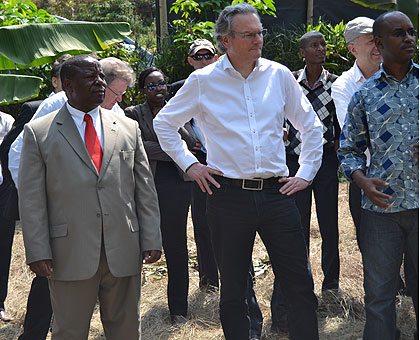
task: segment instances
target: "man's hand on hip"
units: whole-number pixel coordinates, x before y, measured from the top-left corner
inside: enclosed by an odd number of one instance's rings
[[[387,187],[389,184],[377,178],[370,178],[365,176],[361,170],[357,170],[353,172],[352,177],[357,184],[364,192],[370,201],[374,204],[383,209],[387,210],[391,208],[391,204],[385,201],[385,199],[390,199],[393,197],[378,190],[377,187],[380,186]]]
[[[186,174],[196,181],[200,188],[204,192],[208,192],[211,196],[212,192],[208,182],[212,183],[216,188],[220,188],[220,184],[211,176],[213,174],[221,176],[224,174],[219,171],[210,168],[202,164],[197,162],[190,166]]]
[[[289,196],[292,195],[297,192],[305,189],[312,183],[299,177],[283,177],[285,178],[280,178],[279,181],[281,183],[287,183],[281,187],[279,191],[281,192],[279,193],[285,194]]]
[[[148,250],[143,252],[143,263],[148,264],[154,263],[160,259],[161,255],[162,252],[158,250]]]
[[[30,264],[29,264],[31,271],[35,273],[36,275],[44,277],[51,278],[52,272],[53,274],[52,261],[50,260],[39,260],[41,261],[34,262]]]

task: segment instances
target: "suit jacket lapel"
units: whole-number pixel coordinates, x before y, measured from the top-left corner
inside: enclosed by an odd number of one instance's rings
[[[65,104],[60,110],[57,115],[56,122],[58,126],[58,130],[68,142],[81,159],[94,173],[98,174],[84,143],[76,126]]]
[[[103,156],[100,174],[101,178],[105,172],[110,162],[113,153],[115,149],[116,142],[118,134],[118,130],[117,121],[114,119],[112,114],[100,108],[100,112],[102,121],[103,134],[104,134]]]

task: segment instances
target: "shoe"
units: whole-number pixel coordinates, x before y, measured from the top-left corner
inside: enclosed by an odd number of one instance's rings
[[[178,327],[182,326],[188,322],[186,321],[188,321],[186,317],[182,315],[171,315],[171,321],[174,326],[178,326]]]
[[[333,302],[339,302],[343,300],[342,292],[340,288],[339,287],[335,289],[327,289],[322,291],[322,299]]]
[[[287,321],[280,321],[278,322],[272,323],[270,330],[271,333],[280,334],[288,333],[288,330]]]
[[[0,309],[0,320],[4,322],[9,322],[14,320],[14,318],[9,315],[4,309]]]

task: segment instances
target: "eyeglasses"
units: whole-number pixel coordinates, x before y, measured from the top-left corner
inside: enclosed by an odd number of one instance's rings
[[[261,37],[262,36],[263,36],[267,33],[267,29],[263,29],[257,32],[244,32],[246,33],[232,31],[232,33],[238,35],[243,38],[247,40],[254,40],[257,35]]]
[[[160,81],[156,84],[157,83],[150,83],[144,87],[149,91],[149,92],[154,91],[157,89],[161,90],[162,89],[166,88],[167,84],[165,81]]]
[[[198,54],[191,56],[191,58],[197,61],[199,61],[203,59],[203,58],[207,60],[209,60],[213,58],[214,58],[214,54],[210,53],[206,53],[208,54]]]
[[[107,88],[117,97],[121,96],[121,97],[127,92],[125,91],[124,91],[120,93],[115,92],[112,88],[108,86]]]
[[[404,38],[406,35],[407,34],[412,37],[415,37],[417,34],[417,30],[416,30],[413,28],[409,29],[407,31],[403,29],[397,29],[390,34],[390,36],[398,38]]]

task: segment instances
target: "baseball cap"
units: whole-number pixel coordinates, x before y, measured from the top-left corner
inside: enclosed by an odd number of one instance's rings
[[[195,55],[199,50],[204,49],[208,50],[209,51],[213,54],[215,54],[216,53],[215,48],[211,42],[206,39],[196,39],[191,45],[189,49],[189,56]]]
[[[345,29],[343,34],[347,44],[348,43],[349,43],[360,36],[373,32],[373,26],[374,20],[367,17],[358,17],[348,22]]]

